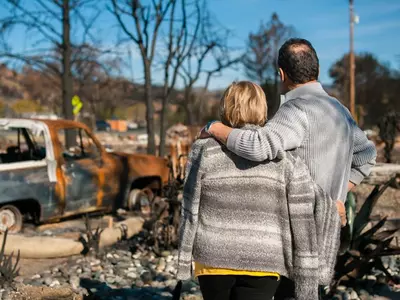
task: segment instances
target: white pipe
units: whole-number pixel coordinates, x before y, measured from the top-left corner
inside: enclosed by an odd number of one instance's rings
[[[38,236],[30,237],[8,234],[8,235],[5,247],[5,255],[11,255],[13,252],[15,257],[19,249],[21,258],[57,258],[78,255],[82,252],[83,246],[81,242],[63,238]],[[142,218],[134,217],[115,224],[115,227],[104,229],[100,236],[100,247],[111,246],[123,238],[124,231],[126,227],[126,238],[130,238],[134,235],[141,231],[144,221]],[[4,234],[0,234],[1,237]]]

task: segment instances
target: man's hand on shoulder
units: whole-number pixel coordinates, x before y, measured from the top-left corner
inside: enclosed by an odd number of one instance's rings
[[[207,124],[207,125],[203,127],[199,134],[196,137],[196,139],[202,139],[212,137],[216,139],[225,144],[227,143],[227,141],[228,137],[232,130],[233,129],[223,124],[219,121],[212,121],[208,123]]]
[[[199,131],[195,138],[196,140],[199,139],[205,139],[211,137],[211,134],[210,136],[209,132],[206,131],[206,126],[205,126],[201,129],[200,133]]]

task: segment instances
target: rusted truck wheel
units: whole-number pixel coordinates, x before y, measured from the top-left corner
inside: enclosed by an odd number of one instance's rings
[[[154,197],[154,194],[148,189],[141,190],[139,189],[134,189],[130,192],[128,200],[128,206],[129,210],[134,210],[139,211],[145,216],[149,216],[151,213],[151,203]]]
[[[5,231],[8,227],[8,231],[11,233],[17,233],[21,231],[23,224],[23,217],[20,211],[16,206],[10,205],[5,205],[0,208],[0,231]]]

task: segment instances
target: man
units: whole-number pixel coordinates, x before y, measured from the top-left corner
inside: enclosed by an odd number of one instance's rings
[[[282,157],[285,151],[292,150],[294,154],[302,158],[308,167],[311,175],[318,185],[334,199],[338,199],[337,206],[342,218],[342,223],[345,223],[345,211],[343,203],[349,190],[362,181],[365,176],[369,175],[371,168],[375,163],[376,151],[374,144],[368,140],[365,134],[356,124],[348,110],[336,99],[327,94],[318,81],[319,69],[319,61],[315,50],[309,41],[297,38],[288,40],[279,50],[278,64],[280,77],[285,95],[285,101],[276,114],[262,129],[252,130],[233,129],[215,121],[208,123],[201,133],[201,137],[212,136],[227,145],[228,149],[240,156],[255,161],[271,160]]]

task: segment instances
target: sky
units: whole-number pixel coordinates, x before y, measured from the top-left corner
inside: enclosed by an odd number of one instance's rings
[[[345,0],[212,0],[209,5],[213,12],[218,12],[217,16],[221,23],[233,30],[237,36],[237,44],[245,45],[248,33],[257,30],[262,21],[267,22],[270,18],[272,13],[276,12],[283,23],[294,26],[299,37],[307,39],[311,42],[316,50],[320,60],[320,81],[326,84],[330,84],[331,80],[328,73],[330,66],[344,54],[349,51],[349,1]],[[355,34],[354,45],[356,53],[366,51],[374,53],[380,60],[390,63],[392,67],[400,67],[400,0],[354,0],[354,11],[359,17],[359,24],[355,24]],[[230,81],[243,78],[244,74],[238,74],[232,71],[226,71],[223,77],[214,79],[213,86],[228,85]]]
[[[294,27],[298,37],[306,38],[314,45],[320,60],[320,81],[325,84],[330,84],[331,80],[328,73],[330,66],[349,50],[349,19],[348,0],[209,0],[209,7],[213,14],[223,26],[231,30],[233,34],[230,44],[233,48],[245,49],[249,32],[256,32],[262,22],[267,23],[275,11],[283,23]],[[400,0],[355,0],[355,12],[359,17],[359,24],[355,24],[355,52],[371,52],[377,56],[379,60],[389,64],[393,67],[400,68]],[[97,32],[104,46],[113,45],[120,34],[116,28],[114,17],[106,13],[100,17],[101,29]],[[213,78],[210,84],[210,89],[223,89],[233,81],[247,79],[242,69],[225,70],[220,76]],[[125,63],[123,75],[131,79],[133,69],[133,79],[137,82],[142,81],[143,75],[140,57],[132,43],[131,47],[133,54],[131,61],[132,65]],[[12,37],[11,43],[15,51],[21,52],[27,50],[32,44],[31,37],[21,30],[16,30]],[[159,72],[155,72],[154,77],[155,81],[160,81],[162,77]],[[126,44],[123,48],[126,53]]]

